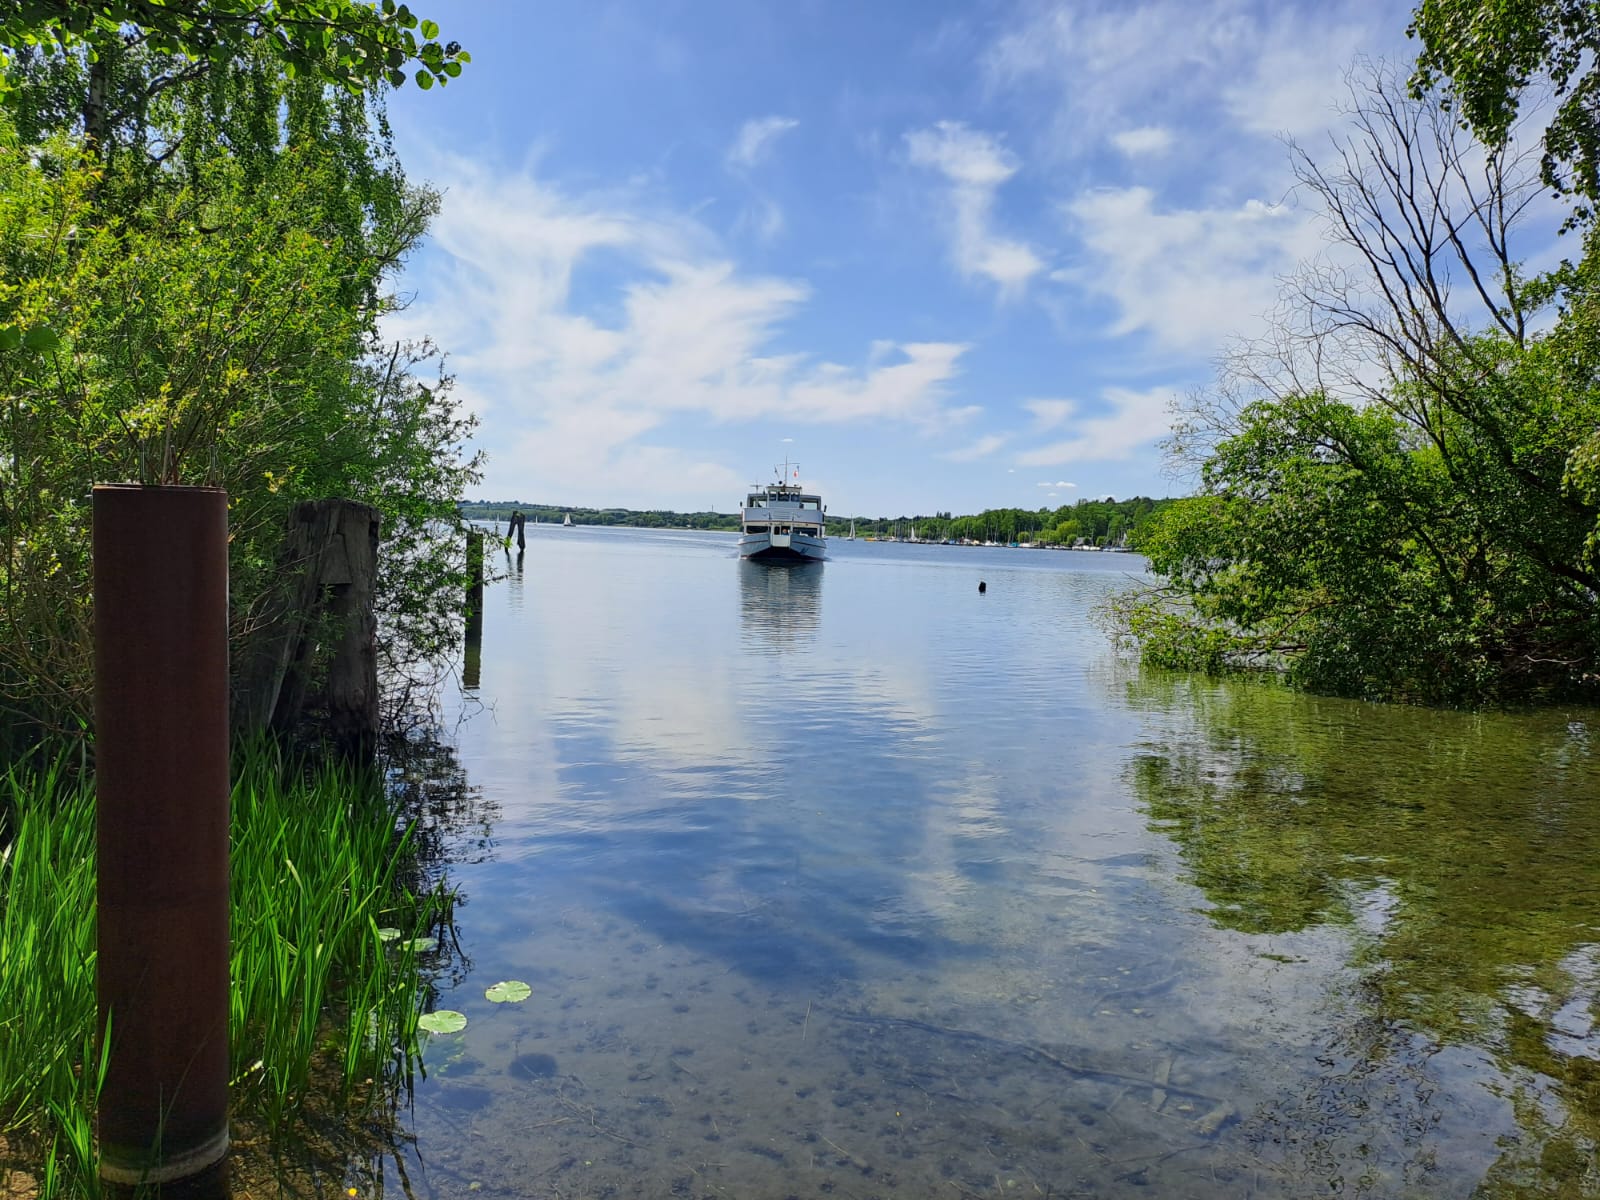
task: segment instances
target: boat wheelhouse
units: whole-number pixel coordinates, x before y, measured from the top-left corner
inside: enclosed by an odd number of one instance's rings
[[[741,557],[762,561],[797,562],[820,560],[825,557],[825,510],[819,495],[803,491],[799,483],[797,465],[786,463],[780,470],[779,481],[763,485],[753,485],[742,508],[739,547]]]

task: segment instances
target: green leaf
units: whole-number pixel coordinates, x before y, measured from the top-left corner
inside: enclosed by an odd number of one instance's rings
[[[432,40],[438,37],[440,31],[437,23],[431,20],[424,19],[421,23],[421,31],[422,35],[425,39]]]
[[[13,327],[0,327],[0,352],[16,350],[21,347],[23,341],[21,333]]]
[[[418,87],[425,91],[431,89],[434,83],[434,76],[424,68],[419,68],[415,73],[415,79]]]
[[[514,1003],[526,1000],[531,994],[531,988],[527,983],[520,981],[502,981],[486,989],[485,998],[494,1003]]]
[[[56,334],[47,326],[37,326],[23,335],[22,342],[27,349],[37,351],[56,350],[59,346],[59,340]]]
[[[379,927],[376,932],[380,941],[385,942],[395,941],[401,937],[401,930],[391,927]]]
[[[461,1031],[466,1027],[467,1019],[464,1014],[453,1010],[438,1010],[425,1014],[418,1019],[418,1027],[433,1034],[447,1034]]]
[[[438,944],[438,940],[433,937],[421,937],[407,940],[401,943],[401,948],[420,952],[426,952],[434,950]]]
[[[448,61],[443,64],[442,69],[445,74],[451,78],[459,77],[462,69],[460,63],[453,61]]]

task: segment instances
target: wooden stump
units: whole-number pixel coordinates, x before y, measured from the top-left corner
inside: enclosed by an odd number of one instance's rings
[[[280,582],[251,641],[243,686],[236,702],[236,725],[246,733],[267,729],[292,735],[311,706],[326,710],[326,736],[341,754],[365,760],[375,752],[379,723],[374,594],[380,516],[376,508],[348,500],[329,499],[298,504],[292,515],[280,564]]]

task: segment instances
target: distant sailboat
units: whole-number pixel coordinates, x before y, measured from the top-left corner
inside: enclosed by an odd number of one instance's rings
[[[847,540],[855,540],[856,536],[855,521],[852,519],[849,532],[847,536]]]
[[[571,513],[564,514],[563,527],[569,528],[573,527],[573,523],[571,519]]]

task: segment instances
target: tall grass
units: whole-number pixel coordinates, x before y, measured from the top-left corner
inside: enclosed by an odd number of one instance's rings
[[[39,1183],[54,1188],[84,1173],[72,1151],[87,1125],[83,1114],[92,1113],[98,1078],[95,1065],[95,823],[93,806],[82,786],[73,782],[64,760],[10,770],[0,784],[0,810],[7,826],[0,830],[0,1142],[38,1163]]]
[[[347,1110],[379,1103],[410,1077],[423,994],[415,939],[427,934],[449,902],[441,893],[414,895],[407,888],[411,833],[397,828],[399,813],[374,776],[325,765],[310,767],[286,761],[267,747],[254,747],[237,754],[232,801],[232,1018],[233,1112],[274,1133],[284,1132],[314,1096]],[[90,1134],[103,1064],[96,1058],[94,813],[93,784],[56,763],[32,769],[14,768],[0,782],[0,812],[10,824],[0,830],[0,1194],[8,1168],[30,1175],[41,1199],[94,1194],[97,1187]]]

